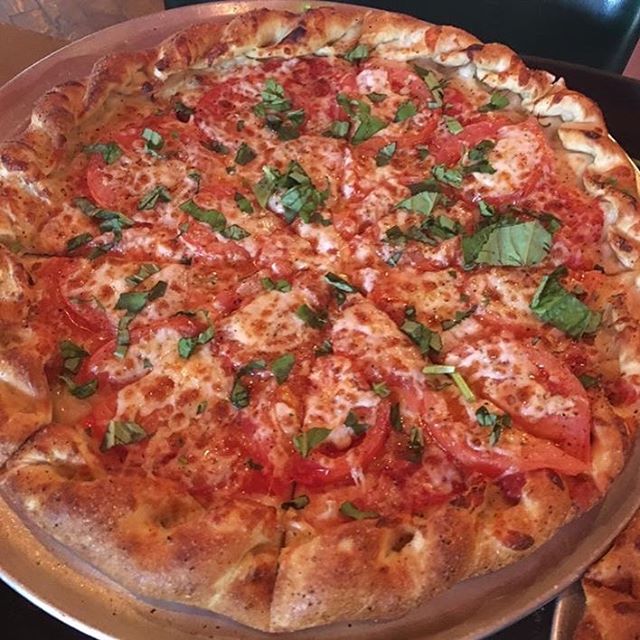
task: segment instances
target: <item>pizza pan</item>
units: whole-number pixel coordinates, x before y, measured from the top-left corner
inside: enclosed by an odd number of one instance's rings
[[[563,528],[554,538],[525,560],[492,574],[466,581],[415,610],[402,619],[390,622],[338,624],[282,636],[290,640],[342,640],[346,637],[367,640],[399,639],[406,640],[470,640],[481,638],[510,624],[550,600],[578,578],[586,567],[598,558],[640,505],[640,447],[635,447],[630,460],[604,501],[579,519]],[[137,598],[39,532],[32,530],[0,497],[0,575],[7,583],[44,610],[81,631],[100,639],[153,640],[249,640],[272,637],[200,610]],[[227,19],[231,16],[259,6],[279,9],[300,10],[304,5],[331,4],[278,0],[245,1],[192,6],[140,18],[114,26],[73,43],[31,66],[0,89],[0,139],[6,138],[26,120],[36,99],[54,85],[87,75],[97,58],[110,52],[134,50],[152,46],[173,32],[198,21]]]
[[[576,582],[563,592],[557,599],[553,619],[550,640],[572,640],[576,629],[584,611],[585,605],[585,599],[580,582]]]

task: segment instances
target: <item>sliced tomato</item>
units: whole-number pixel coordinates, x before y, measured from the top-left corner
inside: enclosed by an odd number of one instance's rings
[[[352,476],[354,469],[364,470],[380,455],[383,450],[390,431],[390,423],[389,419],[390,406],[389,402],[381,402],[376,411],[376,418],[374,426],[367,431],[361,441],[340,455],[333,457],[324,454],[318,449],[311,452],[307,459],[297,456],[293,460],[292,476],[295,481],[305,486],[318,487],[333,483],[341,483],[346,481],[355,482]]]
[[[478,395],[489,400],[509,415],[518,427],[537,437],[549,440],[573,457],[586,462],[590,461],[590,436],[591,414],[589,401],[583,386],[563,363],[542,347],[528,344],[508,336],[499,336],[461,345],[448,354],[447,360],[456,366]]]
[[[84,428],[90,429],[92,437],[99,443],[103,440],[109,421],[113,419],[116,413],[118,392],[110,385],[104,376],[98,377],[98,393],[92,397],[92,408],[91,412],[84,420]]]

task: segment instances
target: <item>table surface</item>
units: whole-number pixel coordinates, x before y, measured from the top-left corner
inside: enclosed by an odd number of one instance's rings
[[[593,98],[602,108],[611,133],[633,158],[640,158],[640,129],[637,125],[637,115],[640,111],[640,82],[627,78],[557,61],[531,57],[526,60],[531,67],[543,68],[564,77],[568,86]],[[0,583],[0,613],[10,630],[6,636],[11,640],[32,640],[37,637],[49,640],[87,640],[87,636],[71,628],[40,610],[4,584]],[[490,640],[548,640],[553,612],[553,604],[548,604],[517,623],[492,636]]]

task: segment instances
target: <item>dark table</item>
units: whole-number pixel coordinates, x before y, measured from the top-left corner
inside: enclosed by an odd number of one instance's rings
[[[591,69],[587,67],[533,57],[524,57],[531,68],[542,68],[565,78],[568,86],[594,99],[600,106],[605,116],[611,133],[633,158],[640,158],[640,127],[636,124],[640,111],[640,82],[620,76]],[[6,640],[87,640],[87,636],[74,630],[35,607],[4,584],[0,583],[0,616],[5,630],[2,635]],[[510,627],[492,636],[489,640],[548,640],[553,612],[553,603],[547,605]]]

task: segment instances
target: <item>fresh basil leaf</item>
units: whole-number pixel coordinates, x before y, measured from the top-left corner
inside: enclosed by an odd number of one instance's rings
[[[438,200],[440,194],[435,192],[423,191],[403,200],[394,207],[416,212],[421,214],[424,216],[429,216]]]
[[[226,228],[226,218],[222,213],[214,209],[204,209],[200,207],[191,199],[180,205],[180,209],[195,219],[208,225],[213,230],[220,233]]]
[[[247,362],[248,363],[240,368],[237,373],[237,377],[239,377],[247,374],[266,369],[266,361],[263,359],[258,359]]]
[[[299,306],[295,313],[296,316],[311,328],[320,329],[326,325],[328,321],[328,316],[326,310],[319,310],[317,311],[313,309],[306,304]]]
[[[464,320],[474,314],[477,309],[477,305],[473,305],[473,306],[466,310],[462,311],[456,311],[453,319],[450,319],[442,321],[441,324],[443,330],[448,330],[457,325]]]
[[[178,342],[178,352],[180,356],[185,359],[190,357],[199,345],[203,345],[209,342],[213,339],[215,333],[213,328],[211,325],[193,337],[181,337]]]
[[[305,495],[300,495],[290,500],[281,503],[281,508],[284,510],[292,509],[296,510],[300,510],[307,506],[310,502],[309,496]]]
[[[547,213],[542,213],[536,216],[538,220],[551,234],[555,234],[563,225],[562,221],[555,216],[551,214]]]
[[[261,283],[263,287],[266,291],[270,291],[274,290],[280,292],[287,292],[291,291],[291,284],[287,280],[281,279],[275,281],[269,277],[261,278]]]
[[[141,136],[145,143],[145,151],[155,157],[159,156],[159,151],[164,147],[165,141],[161,134],[154,130],[149,128],[145,128],[142,133]]]
[[[198,404],[196,408],[196,415],[201,415],[206,411],[208,406],[208,402],[206,400],[199,403]]]
[[[244,195],[239,192],[235,192],[234,199],[237,205],[241,212],[248,214],[254,213],[253,207],[251,203]]]
[[[340,513],[346,517],[350,518],[354,520],[372,519],[376,519],[380,517],[378,513],[374,511],[362,511],[355,506],[352,502],[346,501],[348,502],[343,502],[339,508]]]
[[[418,109],[414,102],[410,101],[406,101],[399,106],[396,112],[394,119],[395,122],[402,122],[415,115],[418,113]]]
[[[344,279],[331,272],[327,272],[324,276],[324,280],[332,287],[338,291],[346,293],[358,293],[361,291],[359,289]]]
[[[261,207],[266,207],[268,201],[273,194],[279,181],[281,176],[278,170],[267,166],[262,166],[263,176],[253,188],[253,191],[256,198]]]
[[[480,426],[491,429],[489,436],[489,443],[492,447],[497,444],[504,429],[511,427],[512,422],[510,414],[496,414],[489,411],[484,405],[476,410],[476,420]]]
[[[151,276],[160,271],[160,267],[153,263],[143,263],[139,268],[136,274],[126,277],[125,280],[128,284],[134,287],[140,284]]]
[[[398,250],[393,252],[392,252],[386,260],[385,263],[391,267],[396,267],[403,255],[404,251],[402,250]]]
[[[478,108],[478,112],[486,112],[496,110],[500,110],[506,108],[509,104],[509,100],[507,96],[503,93],[499,92],[494,92],[490,97],[489,102],[482,106]]]
[[[331,433],[330,429],[314,427],[293,437],[293,443],[294,447],[303,458],[306,458],[312,450],[319,446]]]
[[[84,399],[89,397],[95,393],[97,389],[98,383],[98,379],[93,379],[81,385],[77,385],[70,377],[64,375],[59,378],[64,381],[69,392],[75,397],[79,399]]]
[[[350,125],[348,121],[337,120],[332,122],[329,128],[322,134],[327,137],[331,137],[339,139],[348,137]]]
[[[234,161],[238,164],[243,166],[254,160],[257,156],[256,152],[248,145],[244,142],[242,142],[239,147],[236,153]]]
[[[422,430],[417,427],[412,427],[409,434],[409,439],[407,447],[408,448],[407,455],[407,460],[415,464],[420,464],[422,460],[425,445],[424,444],[424,436]]]
[[[295,356],[290,353],[286,353],[275,360],[271,365],[271,369],[279,385],[283,384],[287,379],[295,363]]]
[[[490,140],[483,140],[468,151],[467,157],[468,163],[462,167],[463,174],[478,173],[494,174],[496,170],[489,162],[487,157],[491,150],[495,147],[495,143]]]
[[[186,105],[182,101],[178,100],[174,103],[173,107],[176,117],[179,121],[184,123],[188,123],[191,117],[195,114],[195,109]]]
[[[268,111],[280,112],[284,112],[291,109],[291,104],[290,100],[286,98],[284,88],[273,78],[266,79],[264,88],[261,92],[262,102],[254,107],[254,112],[260,117],[264,117]]]
[[[598,387],[600,384],[600,380],[596,377],[592,376],[588,374],[584,374],[577,376],[579,381],[585,389],[589,389],[594,387]]]
[[[463,174],[461,170],[454,167],[448,169],[444,164],[440,164],[433,167],[432,172],[435,179],[445,184],[447,184],[453,187],[458,188],[462,186]]]
[[[105,164],[110,165],[116,162],[122,155],[122,149],[114,142],[109,142],[107,143],[96,143],[85,146],[83,150],[87,154],[97,154],[101,155]]]
[[[480,214],[480,215],[486,218],[491,218],[495,216],[496,212],[494,207],[488,204],[484,200],[480,200],[477,202]]]
[[[455,371],[450,374],[451,378],[458,388],[460,392],[463,397],[467,402],[472,403],[476,401],[475,395],[462,375],[459,372]]]
[[[602,317],[601,313],[593,311],[574,295],[566,290],[560,282],[560,278],[566,273],[566,269],[560,268],[548,275],[543,277],[530,303],[530,308],[539,319],[559,329],[571,337],[578,338],[585,334],[594,333],[599,327]]]
[[[247,387],[240,378],[236,378],[232,387],[230,395],[230,401],[232,405],[238,409],[246,408],[250,402],[250,395]]]
[[[372,391],[378,396],[382,398],[386,398],[390,395],[390,391],[388,387],[385,382],[378,382],[372,384]]]
[[[167,287],[167,282],[163,281],[158,281],[150,290],[146,291],[125,292],[120,294],[115,306],[116,310],[126,310],[127,312],[137,314],[145,307],[147,303],[161,297],[165,294]]]
[[[133,444],[148,438],[147,432],[138,423],[131,421],[120,421],[112,420],[108,423],[107,430],[100,446],[100,451],[105,452],[115,446]]]
[[[247,230],[240,226],[235,224],[232,224],[223,229],[221,233],[225,238],[236,241],[241,240],[251,235]]]
[[[429,150],[426,146],[422,145],[420,145],[416,147],[418,158],[421,161],[425,160],[429,155]]]
[[[424,325],[416,320],[406,319],[399,329],[408,336],[419,349],[421,354],[425,355],[432,351],[439,352],[442,347],[442,342],[440,337],[436,332],[432,331]]]
[[[344,59],[351,63],[356,63],[362,61],[367,60],[370,54],[369,47],[367,44],[361,43],[357,45],[344,55]]]
[[[452,135],[457,135],[463,131],[463,127],[458,120],[450,116],[444,116],[444,122],[447,129]]]
[[[345,418],[344,425],[352,430],[357,437],[363,434],[368,430],[369,426],[368,424],[359,421],[357,416],[354,411],[350,410]]]
[[[397,146],[397,142],[392,142],[380,148],[375,157],[376,166],[380,167],[388,165],[391,161],[392,158],[395,153]]]
[[[375,116],[359,116],[355,125],[355,130],[351,140],[352,144],[357,145],[369,139],[382,129],[386,128],[387,124],[381,119]]]
[[[390,423],[393,430],[397,432],[403,432],[403,423],[400,408],[399,402],[391,404],[390,415]]]
[[[331,341],[326,338],[319,346],[315,348],[314,352],[317,357],[320,357],[332,354],[333,352],[333,347]]]
[[[376,104],[383,102],[388,96],[385,94],[377,92],[371,92],[367,94],[368,99],[373,103]]]
[[[209,140],[202,143],[202,146],[211,151],[220,155],[229,155],[230,151],[229,147],[217,140]]]
[[[89,355],[83,348],[69,340],[64,340],[59,343],[59,348],[60,354],[63,360],[63,369],[75,375],[79,369],[83,359]]]
[[[74,199],[74,206],[78,207],[87,217],[100,221],[99,226],[100,231],[105,232],[112,232],[115,240],[120,240],[122,229],[131,227],[135,223],[131,219],[119,212],[103,209],[95,205],[89,199],[82,197]],[[110,245],[106,250],[109,250],[114,245]]]
[[[69,239],[66,243],[66,251],[70,252],[74,251],[90,242],[93,238],[92,234],[88,233],[83,233]]]
[[[415,64],[413,66],[414,71],[425,83],[431,92],[432,96],[432,100],[428,102],[427,106],[431,109],[443,107],[444,91],[444,83],[438,79],[434,72],[421,67]]]
[[[158,185],[155,187],[139,200],[137,207],[140,210],[147,210],[155,208],[156,204],[159,202],[171,202],[171,196],[167,188],[162,185]]]
[[[124,358],[126,356],[130,342],[130,335],[129,326],[131,322],[135,317],[135,313],[129,312],[119,319],[116,336],[116,348],[114,352],[114,356],[120,359]]]

